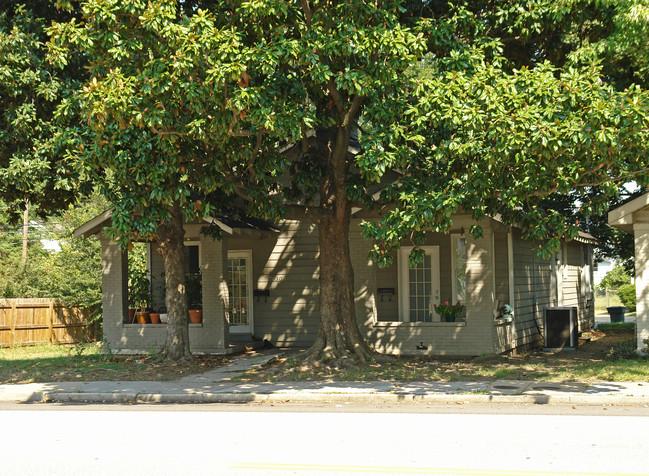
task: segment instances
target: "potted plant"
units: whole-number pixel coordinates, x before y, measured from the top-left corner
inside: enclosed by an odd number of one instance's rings
[[[192,323],[202,323],[202,281],[201,272],[196,273],[187,273],[185,277],[186,279],[186,289],[188,308],[189,318]]]
[[[499,313],[498,319],[499,318],[508,318],[512,317],[514,310],[512,306],[508,304],[505,304],[498,309]]]
[[[150,286],[148,278],[145,273],[134,273],[129,278],[129,299],[132,304],[137,310],[135,313],[135,319],[139,324],[143,324],[147,323],[149,315],[147,308],[151,300],[150,291]]]
[[[450,304],[447,300],[442,304],[438,305],[434,304],[434,308],[437,313],[444,318],[445,322],[454,322],[461,315],[463,311],[465,306],[460,303],[458,300],[456,304]]]

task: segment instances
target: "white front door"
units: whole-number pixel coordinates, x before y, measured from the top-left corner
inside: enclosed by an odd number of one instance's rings
[[[423,261],[415,266],[410,266],[408,257],[413,247],[402,247],[399,251],[399,299],[401,314],[401,321],[408,322],[437,322],[441,319],[434,310],[433,304],[440,304],[439,250],[439,246],[422,246],[425,253]]]
[[[228,251],[227,275],[227,279],[229,295],[228,315],[229,321],[229,329],[230,333],[243,334],[252,334],[253,330],[253,300],[252,267],[252,250],[244,250],[240,251]]]

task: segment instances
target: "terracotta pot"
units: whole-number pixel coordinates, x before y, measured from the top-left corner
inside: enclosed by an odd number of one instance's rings
[[[148,312],[135,312],[135,318],[138,324],[145,324],[148,322],[149,314]]]
[[[136,310],[133,308],[129,308],[128,313],[128,323],[133,323],[135,319],[135,314]]]
[[[188,310],[189,314],[190,322],[193,323],[201,323],[202,321],[202,310]]]
[[[158,324],[161,322],[160,319],[160,313],[156,313],[152,312],[153,313],[149,313],[150,322],[153,324]]]

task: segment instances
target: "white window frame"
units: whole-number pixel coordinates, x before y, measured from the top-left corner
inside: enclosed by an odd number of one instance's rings
[[[516,311],[515,296],[515,280],[514,255],[513,234],[510,230],[507,234],[507,242],[508,264],[508,276],[509,298],[509,305],[514,308],[513,315]]]
[[[416,323],[409,320],[410,308],[408,273],[409,265],[409,256],[414,247],[400,247],[397,254],[398,268],[398,288],[399,322]],[[426,254],[431,256],[431,268],[432,291],[433,297],[432,304],[439,304],[440,300],[440,277],[439,254],[439,246],[422,246],[421,248]],[[432,322],[439,322],[440,318],[438,314],[433,311]]]
[[[456,240],[462,238],[465,242],[465,262],[467,262],[467,242],[466,237],[460,234],[451,234],[451,282],[453,303],[454,302],[460,301],[461,304],[466,305],[466,298],[462,300],[458,298],[457,281],[457,275],[456,262],[455,258],[457,249]],[[465,265],[465,281],[466,279],[466,263]]]

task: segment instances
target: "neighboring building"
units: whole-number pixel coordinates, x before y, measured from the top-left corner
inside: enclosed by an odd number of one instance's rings
[[[580,331],[590,329],[594,322],[594,297],[592,283],[592,248],[596,240],[585,234],[565,245],[558,255],[548,260],[539,259],[534,252],[538,245],[523,240],[519,229],[507,227],[494,218],[481,221],[485,237],[476,239],[467,232],[474,223],[469,215],[457,215],[450,234],[429,233],[424,262],[414,269],[408,267],[408,246],[399,250],[392,266],[382,269],[366,259],[372,243],[362,238],[357,215],[351,222],[350,243],[356,290],[356,312],[360,330],[377,352],[396,354],[477,355],[484,353],[499,353],[541,346],[543,342],[543,308],[549,306],[577,306]],[[218,223],[224,231],[222,241],[216,241],[200,235],[201,224],[186,224],[186,271],[200,270],[202,274],[203,322],[189,325],[192,352],[227,353],[232,336],[266,339],[278,346],[309,346],[316,338],[319,321],[318,298],[318,234],[316,225],[286,221],[273,226],[260,226],[250,223]],[[110,222],[110,213],[106,212],[74,231],[76,236],[98,234],[102,245],[104,334],[112,349],[125,352],[150,350],[165,342],[166,324],[132,324],[128,322],[127,257],[102,231]],[[441,322],[432,304],[458,300],[466,305],[465,313],[455,322]],[[160,255],[149,253],[154,298],[161,307],[162,265]],[[513,317],[499,317],[499,310],[506,303],[514,307]]]
[[[609,225],[614,226],[634,235],[635,249],[635,275],[636,297],[636,337],[638,350],[642,351],[648,344],[644,341],[649,339],[649,194],[645,194],[609,212],[608,217]]]

